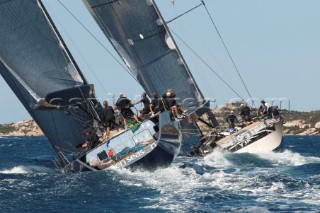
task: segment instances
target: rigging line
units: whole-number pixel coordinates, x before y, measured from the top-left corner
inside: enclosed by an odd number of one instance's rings
[[[243,100],[241,101],[245,101],[229,84],[210,66],[207,62],[206,63],[202,57],[201,59],[201,56],[194,51],[188,44],[171,29],[170,29],[173,34],[175,34],[180,41],[183,42],[184,46],[185,44],[187,48],[198,58],[215,74],[226,86],[230,89],[241,99]]]
[[[178,16],[166,22],[166,24],[168,24],[173,21],[174,21],[179,18],[194,10],[199,7],[203,5],[201,4],[200,4],[196,6],[187,11],[182,14],[181,14]]]
[[[139,83],[135,76],[128,70],[127,69],[111,52],[106,48],[98,38],[91,33],[87,27],[83,25],[79,19],[59,0],[57,1],[62,5],[62,6],[76,21],[91,35],[109,54],[123,69]]]
[[[238,74],[238,75],[242,82],[246,90],[246,91],[251,99],[252,99],[252,97],[242,77],[240,73],[238,68],[235,63],[232,56],[231,55],[224,41],[224,40],[221,35],[212,17],[204,1],[205,0],[201,0],[202,3],[205,8],[207,13],[210,18],[213,25],[218,35],[219,36],[224,47],[233,65]]]

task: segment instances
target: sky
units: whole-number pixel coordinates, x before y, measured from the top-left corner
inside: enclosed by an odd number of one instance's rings
[[[206,6],[238,69],[252,97],[258,106],[260,100],[265,99],[277,105],[281,104],[282,108],[301,111],[308,111],[320,109],[320,101],[317,92],[319,87],[320,71],[320,30],[319,26],[320,18],[320,1],[316,0],[240,0],[205,0]],[[101,101],[109,99],[123,91],[131,100],[136,100],[144,89],[133,79],[123,67],[123,63],[85,7],[81,0],[60,0],[90,32],[85,29],[62,7],[58,0],[43,0],[50,15],[83,73],[89,82],[95,84],[96,94]],[[169,27],[197,83],[205,97],[217,100],[213,106],[221,106],[225,103],[239,100],[236,94],[223,83],[193,52],[195,52],[238,93],[246,100],[250,99],[239,77],[229,58],[215,29],[204,7],[202,6],[169,24]],[[30,118],[30,116],[3,79],[0,76],[0,123],[8,123]],[[157,0],[156,2],[165,20],[168,21],[199,4],[201,0],[175,0],[173,5],[172,0]],[[114,58],[122,63],[121,66]],[[192,52],[184,43],[188,44]]]

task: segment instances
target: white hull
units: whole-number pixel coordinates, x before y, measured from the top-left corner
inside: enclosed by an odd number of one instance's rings
[[[280,121],[275,124],[276,131],[274,131],[268,135],[260,139],[255,142],[244,147],[236,151],[236,153],[242,153],[246,152],[251,153],[258,153],[269,152],[274,150],[279,147],[280,147],[282,139],[283,133],[283,125],[282,121]]]
[[[256,122],[245,128],[239,131],[216,142],[219,148],[225,149],[232,152],[241,153],[247,152],[248,153],[256,153],[269,152],[274,150],[280,146],[281,144],[283,133],[283,125],[282,121],[276,121],[272,119],[267,119],[269,120]]]

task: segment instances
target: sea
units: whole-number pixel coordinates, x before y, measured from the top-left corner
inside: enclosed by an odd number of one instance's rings
[[[154,172],[121,170],[114,170],[68,174],[62,173],[55,167],[52,161],[54,154],[46,138],[42,137],[0,137],[0,212],[73,212],[77,213],[122,212],[261,212],[320,212],[320,137],[308,137],[293,136],[283,138],[283,145],[279,151],[261,154],[239,154],[217,151],[203,158],[190,158],[179,156],[169,168],[161,169]]]

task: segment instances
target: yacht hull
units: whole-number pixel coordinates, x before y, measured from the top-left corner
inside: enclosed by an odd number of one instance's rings
[[[168,167],[173,161],[180,151],[182,138],[180,128],[179,122],[175,121],[172,121],[168,112],[164,112],[154,119],[148,120],[140,124],[140,128],[134,132],[130,129],[106,141],[99,146],[91,150],[74,161],[62,169],[65,172],[76,172],[100,170],[104,170],[112,168],[117,169],[121,169],[125,168],[147,170],[154,170],[158,168]]]
[[[275,131],[272,132],[266,136],[236,151],[236,153],[242,153],[246,152],[251,153],[258,153],[269,152],[274,150],[281,146],[281,144],[283,133],[283,125],[282,121],[280,121],[274,124],[275,128]]]
[[[281,146],[281,144],[283,133],[283,122],[280,120],[276,121],[272,119],[266,119],[268,120],[260,121],[256,122],[245,128],[239,131],[216,142],[217,146],[221,148],[225,149],[231,152],[242,153],[244,152],[255,153],[269,152],[274,150]]]

